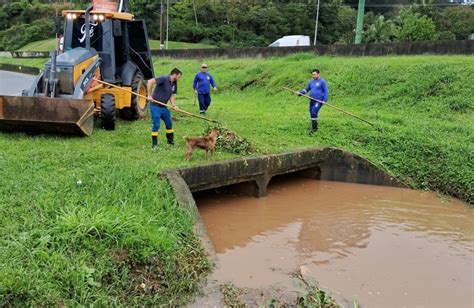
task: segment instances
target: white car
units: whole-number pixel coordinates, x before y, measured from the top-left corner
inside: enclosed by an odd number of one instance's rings
[[[289,36],[285,36],[277,40],[268,46],[271,47],[287,47],[306,46],[310,46],[310,38],[309,36],[297,35],[293,35]]]

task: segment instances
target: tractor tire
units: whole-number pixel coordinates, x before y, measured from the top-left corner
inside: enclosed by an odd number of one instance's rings
[[[145,118],[146,116],[148,104],[146,98],[140,97],[132,94],[131,105],[130,107],[123,108],[120,112],[121,117],[126,120],[136,120]],[[147,95],[147,88],[144,76],[140,71],[137,71],[134,76],[132,83],[132,91],[140,94],[146,97]]]
[[[113,95],[109,94],[103,94],[101,98],[101,127],[106,130],[114,130],[115,128],[115,99]]]

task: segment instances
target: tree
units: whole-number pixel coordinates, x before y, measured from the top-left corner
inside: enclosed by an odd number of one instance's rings
[[[418,13],[414,13],[411,9],[401,10],[399,22],[400,23],[399,40],[402,41],[416,41],[433,40],[437,40],[440,34],[437,32],[435,24],[432,19]]]
[[[440,31],[453,33],[456,39],[461,40],[465,39],[472,33],[474,33],[474,7],[464,6],[456,6],[447,8],[441,13],[439,17],[436,21],[440,30]]]
[[[32,25],[24,24],[16,25],[4,31],[0,31],[0,50],[16,50],[31,42],[45,39],[53,37],[53,20],[49,18],[45,18],[34,21],[36,22]]]
[[[356,27],[357,11],[347,6],[341,6],[338,11],[338,15],[337,19],[338,21],[337,26],[337,30],[336,34],[337,40],[336,42],[342,44],[352,44],[354,40],[355,30]]]
[[[159,38],[160,28],[160,1],[152,0],[130,0],[129,3],[130,9],[133,14],[142,19],[145,19],[147,26],[148,33],[150,38],[157,39]]]
[[[390,42],[396,40],[398,32],[398,28],[392,20],[385,20],[384,15],[379,15],[373,24],[371,24],[364,34],[364,39],[363,37],[365,43],[377,43]]]

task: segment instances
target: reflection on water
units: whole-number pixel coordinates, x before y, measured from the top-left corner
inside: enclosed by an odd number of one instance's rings
[[[301,266],[307,267],[318,282],[335,292],[369,306],[427,305],[442,306],[472,306],[473,293],[474,211],[457,200],[442,201],[435,194],[398,188],[297,179],[270,185],[268,197],[264,198],[239,197],[219,194],[204,194],[197,196],[199,209],[219,257],[218,266],[212,277],[218,280],[230,281],[238,286],[254,288],[267,287],[275,283],[290,288],[289,275]]]

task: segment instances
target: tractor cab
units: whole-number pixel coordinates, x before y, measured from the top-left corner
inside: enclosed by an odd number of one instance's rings
[[[142,20],[135,20],[133,15],[129,13],[117,12],[109,12],[91,11],[89,19],[89,31],[90,47],[97,51],[102,61],[101,67],[101,71],[104,81],[115,84],[122,82],[122,73],[126,73],[132,63],[138,67],[146,79],[152,78],[153,74],[152,61],[148,44],[148,37],[145,22]],[[86,11],[67,10],[61,13],[65,17],[64,38],[64,52],[79,48],[87,48],[86,19]]]

